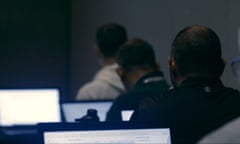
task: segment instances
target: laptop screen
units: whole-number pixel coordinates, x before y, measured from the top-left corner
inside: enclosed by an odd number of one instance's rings
[[[61,104],[64,118],[66,122],[75,122],[75,120],[81,118],[85,115],[86,115],[88,109],[95,109],[97,110],[97,114],[99,118],[100,121],[105,121],[107,112],[110,108],[112,104],[112,101],[75,101],[73,102],[64,102]]]
[[[26,125],[34,125],[40,122],[60,122],[61,120],[59,102],[59,91],[56,89],[10,89],[8,90],[0,90],[0,125],[4,127],[5,126]]]
[[[59,125],[58,127],[62,127],[62,129],[53,130],[49,127],[42,132],[43,138],[42,136],[43,142],[41,143],[46,144],[82,144],[91,143],[91,144],[95,143],[124,144],[145,143],[151,144],[149,143],[160,144],[171,144],[171,139],[170,128],[160,127],[133,127],[129,126],[119,127],[116,126],[112,127],[112,125],[108,125],[110,127],[106,128],[107,123],[101,123],[105,125],[105,127],[104,128],[98,129],[100,127],[96,126],[95,129],[85,129],[87,128],[82,129],[80,123],[78,124],[75,123],[75,127],[76,128],[72,129],[69,127],[73,127],[73,125],[68,127],[69,129],[68,130],[66,125],[64,130],[63,126]]]

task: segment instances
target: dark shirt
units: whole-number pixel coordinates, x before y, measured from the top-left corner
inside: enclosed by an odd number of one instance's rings
[[[124,110],[135,110],[136,106],[137,108],[139,103],[143,98],[147,97],[153,93],[165,92],[166,91],[169,89],[169,86],[163,77],[163,76],[162,72],[157,71],[146,74],[147,75],[143,76],[140,80],[138,80],[134,88],[128,92],[125,93],[117,97],[107,114],[106,121],[116,121],[114,122],[120,121],[122,120],[121,115],[121,111]]]
[[[240,116],[240,95],[238,91],[227,87],[223,86],[222,82],[218,79],[200,78],[190,78],[186,80],[181,83],[180,87],[170,91],[157,97],[153,97],[144,99],[139,106],[139,109],[132,115],[131,121],[143,121],[147,122],[158,121],[169,121],[173,136],[173,143],[195,143],[203,136],[221,126],[227,122],[239,116]]]

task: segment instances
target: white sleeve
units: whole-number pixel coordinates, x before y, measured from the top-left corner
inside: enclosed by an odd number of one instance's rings
[[[96,98],[95,88],[93,84],[92,83],[88,83],[86,84],[78,90],[77,97],[76,95],[76,100],[91,100],[95,98]]]

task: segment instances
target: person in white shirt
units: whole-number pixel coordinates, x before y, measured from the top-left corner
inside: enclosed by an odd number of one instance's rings
[[[94,45],[96,50],[97,56],[99,57],[102,67],[96,74],[93,79],[81,87],[80,88],[76,96],[76,100],[113,100],[119,95],[123,92],[125,91],[124,85],[123,85],[121,80],[117,74],[115,70],[119,67],[116,63],[115,57],[116,53],[121,45],[125,42],[127,41],[127,33],[125,27],[119,24],[113,23],[107,23],[99,27],[96,33],[96,44]]]

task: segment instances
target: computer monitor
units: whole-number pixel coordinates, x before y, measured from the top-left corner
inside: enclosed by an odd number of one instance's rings
[[[78,119],[81,118],[85,115],[86,115],[88,109],[93,109],[97,110],[97,114],[100,120],[101,121],[105,121],[107,112],[110,108],[112,104],[112,101],[107,101],[107,100],[105,101],[74,101],[62,102],[61,104],[64,120],[65,118],[65,122],[75,122],[77,118]]]
[[[61,120],[59,101],[59,90],[57,89],[0,89],[0,125],[3,127],[7,127],[25,125],[36,125],[37,123],[48,122],[60,122]]]
[[[136,144],[143,143],[152,144],[150,143],[159,144],[171,144],[171,132],[169,127],[164,127],[159,124],[154,124],[152,123],[140,125],[135,125],[131,123],[126,123],[126,122],[119,124],[110,123],[104,122],[98,123],[71,123],[45,124],[39,125],[40,129],[41,139],[41,144],[87,144],[85,143],[92,144],[100,143],[109,144]]]

